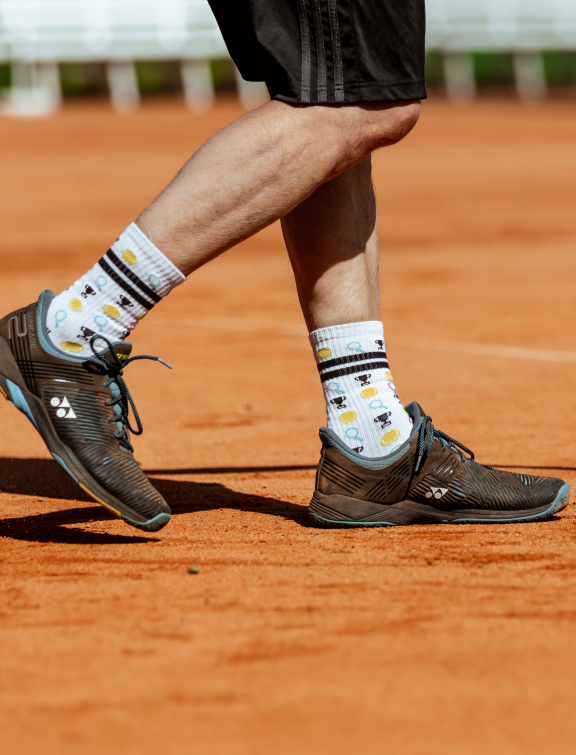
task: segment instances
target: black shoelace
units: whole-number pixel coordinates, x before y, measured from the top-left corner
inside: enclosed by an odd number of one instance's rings
[[[123,370],[130,363],[137,360],[145,359],[159,362],[172,369],[171,365],[158,357],[147,355],[139,355],[120,360],[109,340],[101,335],[94,335],[90,340],[90,346],[95,357],[102,365],[102,369],[108,378],[101,386],[105,388],[116,384],[118,391],[117,395],[111,388],[112,398],[105,402],[106,406],[114,406],[115,410],[114,416],[108,419],[108,422],[120,423],[123,427],[114,437],[119,440],[120,445],[130,452],[134,450],[129,439],[128,431],[134,435],[142,435],[143,427],[136,407],[123,378]],[[103,340],[108,346],[109,352],[97,352],[93,343],[98,340]],[[137,430],[130,425],[129,412],[130,406],[137,424]],[[112,360],[107,358],[107,354],[112,355]],[[120,412],[116,414],[116,407],[120,408]]]
[[[434,428],[431,416],[423,417],[419,432],[417,458],[415,468],[416,474],[420,469],[422,464],[425,460],[432,447],[434,440],[438,440],[441,443],[443,451],[447,446],[457,452],[462,460],[466,459],[464,452],[470,455],[470,461],[475,462],[474,453],[468,448],[445,433]],[[494,468],[486,465],[490,469]]]

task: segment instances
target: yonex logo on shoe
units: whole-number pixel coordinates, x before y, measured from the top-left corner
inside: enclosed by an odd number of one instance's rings
[[[58,407],[55,415],[59,418],[75,419],[78,418],[66,397],[61,398],[53,397],[50,402],[51,406]]]
[[[431,487],[429,491],[425,495],[426,498],[431,498],[440,499],[447,493],[449,489],[435,487]]]

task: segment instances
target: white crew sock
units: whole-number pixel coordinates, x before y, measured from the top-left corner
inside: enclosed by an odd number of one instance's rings
[[[380,321],[368,321],[318,329],[309,334],[321,378],[326,402],[328,427],[349,447],[366,457],[376,457],[386,455],[406,441],[409,437],[413,424],[396,393],[385,352],[383,326]]]
[[[163,255],[133,222],[121,235],[95,266],[53,300],[47,312],[47,325],[50,340],[56,348],[73,353],[91,352],[89,341],[94,334],[102,335],[112,342],[126,339],[129,334],[148,311],[174,288],[186,280],[185,276]]]

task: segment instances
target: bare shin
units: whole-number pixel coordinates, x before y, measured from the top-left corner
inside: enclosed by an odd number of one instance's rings
[[[282,228],[295,277],[301,306],[309,331],[334,325],[380,319],[379,296],[379,256],[377,210],[371,175],[371,159],[369,155],[355,166],[320,186],[313,194],[282,218]]]

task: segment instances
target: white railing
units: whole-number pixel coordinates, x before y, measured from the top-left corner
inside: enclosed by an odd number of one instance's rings
[[[214,95],[208,60],[227,57],[227,52],[214,18],[206,0],[0,0],[0,62],[11,63],[13,84],[4,111],[47,111],[57,106],[61,98],[57,63],[69,61],[106,62],[111,99],[117,110],[129,110],[136,106],[139,96],[134,60],[180,60],[184,93],[190,108],[200,111],[209,107]],[[427,48],[443,53],[446,84],[449,96],[461,101],[474,96],[475,85],[471,51],[512,52],[518,92],[525,101],[542,99],[546,89],[540,54],[542,50],[576,50],[576,0],[427,0]],[[245,83],[237,76],[241,97],[249,106],[262,97],[262,85]]]
[[[138,104],[139,92],[134,60],[179,60],[181,67],[181,77],[186,100],[191,109],[201,111],[209,108],[215,96],[209,63],[211,59],[228,58],[227,50],[207,0],[0,0],[0,62],[10,62],[12,69],[12,86],[4,104],[4,113],[34,115],[52,111],[59,105],[61,98],[58,62],[106,62],[108,85],[113,105],[120,111],[130,111]],[[248,108],[262,101],[266,94],[263,84],[246,82],[236,75],[240,98]]]
[[[511,52],[562,49],[576,49],[576,0],[427,0],[427,44],[430,49],[449,51],[491,51]]]
[[[466,101],[472,99],[476,90],[471,52],[498,52],[511,53],[517,89],[520,98],[528,102],[538,102],[546,96],[546,85],[541,54],[542,50],[576,50],[576,0],[427,0],[427,49],[443,53],[445,81],[448,94],[455,101]]]

